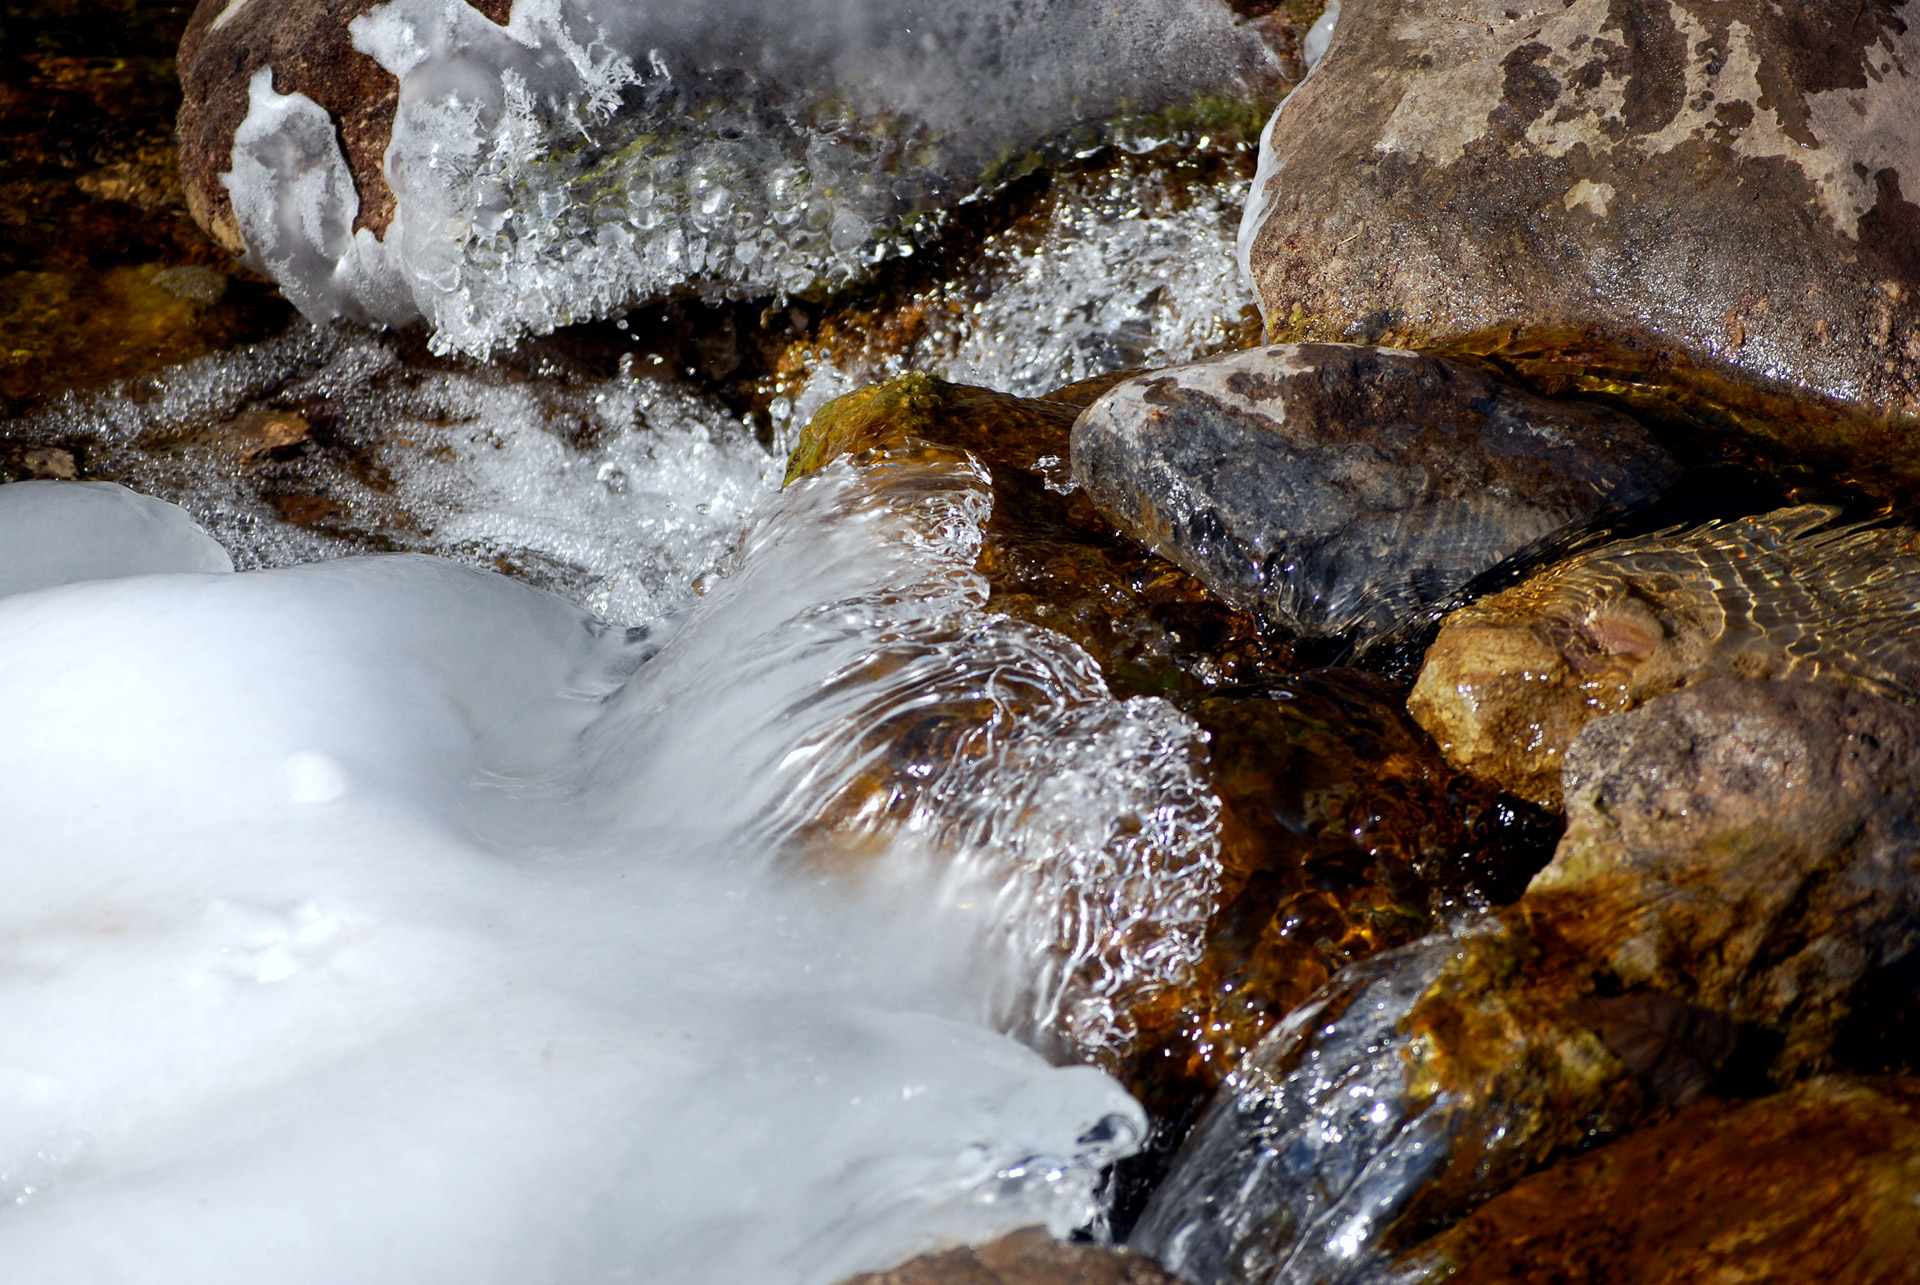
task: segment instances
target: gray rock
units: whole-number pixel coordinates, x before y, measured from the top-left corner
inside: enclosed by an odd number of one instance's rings
[[[1273,346],[1159,371],[1116,387],[1081,416],[1070,439],[1073,477],[1108,517],[1236,605],[1262,610],[1303,634],[1375,636],[1527,544],[1606,506],[1645,499],[1677,475],[1677,465],[1639,423],[1594,406],[1553,402],[1500,384],[1475,368],[1431,356],[1374,347],[1317,344]]]
[[[1543,388],[1628,385],[1846,465],[1865,452],[1902,461],[1909,483],[1920,475],[1920,25],[1920,0],[1572,0],[1521,6],[1506,0],[1348,0],[1323,61],[1270,126],[1242,246],[1272,338],[1358,341],[1495,354]]]

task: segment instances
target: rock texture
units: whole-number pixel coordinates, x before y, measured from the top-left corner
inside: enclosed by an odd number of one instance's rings
[[[1147,1259],[1127,1252],[1096,1245],[1063,1243],[1038,1227],[1024,1229],[983,1245],[925,1255],[889,1271],[852,1277],[842,1285],[1179,1285]]]
[[[1708,1285],[1735,1280],[1797,1285],[1893,1285],[1920,1281],[1920,1208],[1920,1084],[1910,1079],[1860,1081],[1823,1077],[1777,1096],[1744,1103],[1701,1101],[1664,1123],[1532,1176],[1421,1248],[1393,1277],[1406,1285],[1552,1282],[1556,1285]]]
[[[1347,0],[1325,59],[1271,126],[1244,247],[1272,337],[1356,340],[1497,354],[1545,386],[1655,392],[1843,462],[1860,453],[1899,460],[1910,481],[1920,470],[1912,436],[1920,422],[1920,2],[1816,0],[1786,5],[1747,0],[1578,0],[1541,6],[1500,0]]]
[[[1920,932],[1920,712],[1877,696],[1833,686],[1715,679],[1660,698],[1644,710],[1591,724],[1568,759],[1569,828],[1556,855],[1516,905],[1460,938],[1432,937],[1349,968],[1265,1038],[1216,1097],[1135,1231],[1133,1243],[1185,1278],[1330,1283],[1365,1280],[1430,1227],[1454,1221],[1553,1157],[1651,1122],[1712,1089],[1747,1035],[1751,1073],[1788,1080],[1822,1064],[1839,1032],[1846,995],[1868,971],[1913,949]]]
[[[1305,635],[1377,635],[1527,544],[1606,506],[1643,500],[1676,476],[1675,463],[1634,420],[1608,409],[1550,401],[1507,387],[1479,370],[1435,357],[1365,346],[1308,344],[1267,347],[1162,370],[1120,385],[1088,409],[1074,427],[1071,450],[1073,478],[1124,531],[1196,575],[1234,605],[1262,611]]]
[[[1558,805],[1562,756],[1581,727],[1594,717],[1635,707],[1656,695],[1713,675],[1834,679],[1909,700],[1920,699],[1920,534],[1904,527],[1833,528],[1834,509],[1802,505],[1762,516],[1617,542],[1576,556],[1518,585],[1450,613],[1428,654],[1408,706],[1452,762],[1538,803]]]

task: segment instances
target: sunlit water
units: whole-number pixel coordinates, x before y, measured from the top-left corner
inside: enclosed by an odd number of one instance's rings
[[[239,573],[180,516],[120,490],[55,482],[0,488],[0,533],[11,567],[47,566],[0,600],[0,855],[11,894],[0,917],[0,1100],[0,1262],[31,1281],[830,1281],[921,1249],[1040,1221],[1062,1233],[1096,1218],[1100,1170],[1142,1135],[1140,1108],[1091,1066],[1054,1067],[1001,1029],[1070,1055],[1124,1044],[1127,1004],[1172,977],[1191,955],[1218,876],[1213,801],[1194,774],[1195,729],[1158,701],[1113,701],[1090,662],[1062,639],[988,614],[971,561],[988,498],[977,467],[963,456],[845,461],[767,501],[703,600],[668,627],[632,632],[506,577],[406,554]],[[941,700],[990,710],[953,756],[930,761],[901,805],[842,852],[808,829],[872,758],[889,715]]]

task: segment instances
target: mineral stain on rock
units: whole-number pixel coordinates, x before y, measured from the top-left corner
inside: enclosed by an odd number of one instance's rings
[[[1447,615],[1408,701],[1409,708],[1453,762],[1522,796],[1550,806],[1559,803],[1561,759],[1580,728],[1593,718],[1635,707],[1657,694],[1716,675],[1794,679],[1826,677],[1908,700],[1920,699],[1920,534],[1900,526],[1836,527],[1837,509],[1806,504],[1758,516],[1624,540],[1589,551]]]
[[[1277,345],[1157,371],[1119,386],[1087,410],[1072,431],[1073,478],[1121,529],[1196,575],[1229,602],[1267,615],[1304,635],[1377,636],[1422,605],[1437,601],[1511,553],[1575,520],[1650,497],[1677,475],[1677,464],[1639,423],[1613,410],[1534,397],[1458,362],[1398,350],[1338,344]]]

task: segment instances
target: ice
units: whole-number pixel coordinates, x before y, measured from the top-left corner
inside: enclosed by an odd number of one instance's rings
[[[84,581],[169,572],[192,573],[232,572],[233,564],[226,552],[177,507],[113,484],[43,481],[0,487],[0,548],[10,554],[0,561],[0,597]]]
[[[1202,179],[1199,171],[1168,164],[1165,147],[1088,170],[1055,176],[1052,189],[1026,227],[991,233],[960,271],[916,293],[906,306],[933,319],[911,344],[889,346],[884,328],[860,344],[818,354],[788,392],[797,424],[832,397],[911,369],[1025,396],[1037,396],[1068,383],[1114,370],[1176,364],[1258,340],[1253,294],[1234,272],[1235,230],[1248,189],[1242,155],[1225,147],[1209,159],[1225,170]]]
[[[391,0],[352,22],[354,43],[400,79],[399,108],[384,168],[398,205],[383,238],[348,233],[357,207],[336,142],[317,128],[310,104],[257,81],[228,182],[250,255],[310,317],[427,318],[440,351],[482,352],[683,289],[741,297],[812,294],[839,287],[934,236],[944,213],[1042,162],[1152,130],[1177,133],[1227,104],[1263,106],[1279,96],[1279,64],[1259,25],[1238,19],[1220,0],[1139,0],[1117,9],[1098,0],[991,0],[959,5],[920,0],[722,0],[700,5],[519,0],[502,28],[459,0]]]
[[[0,427],[17,440],[58,442],[83,449],[90,474],[111,476],[181,505],[247,568],[276,567],[370,550],[415,550],[514,573],[627,625],[657,625],[691,600],[691,585],[732,549],[754,505],[778,483],[784,460],[758,443],[753,429],[691,389],[633,374],[631,362],[611,377],[410,359],[394,337],[297,323],[287,334],[249,349],[220,354],[100,393],[68,397],[30,418]],[[232,430],[249,413],[278,408],[310,417],[325,429],[325,442],[283,464],[244,464]],[[310,496],[325,507],[324,517],[304,524],[287,519],[288,500]]]
[[[1430,937],[1349,967],[1266,1036],[1221,1086],[1131,1235],[1130,1244],[1195,1285],[1360,1285],[1381,1269],[1380,1232],[1406,1209],[1423,1184],[1448,1158],[1456,1121],[1444,1094],[1417,1111],[1409,1111],[1406,1054],[1410,1038],[1397,1029],[1457,948],[1450,937]]]
[[[1177,972],[1213,899],[1218,866],[1213,803],[1191,767],[1198,733],[1158,701],[1115,702],[1070,644],[986,613],[971,561],[987,496],[975,465],[962,457],[844,460],[766,502],[737,555],[664,648],[523,583],[439,559],[403,554],[221,575],[141,575],[0,598],[0,870],[0,1196],[0,1259],[18,1279],[57,1282],[829,1282],[933,1246],[1043,1221],[1062,1233],[1092,1217],[1100,1169],[1143,1135],[1142,1112],[1099,1070],[1049,1064],[993,1024],[1093,1050],[1124,1036],[1123,1005]],[[918,786],[893,827],[852,827],[849,847],[812,825],[900,716],[974,698],[1003,712]],[[51,557],[39,542],[5,551],[8,562]]]

